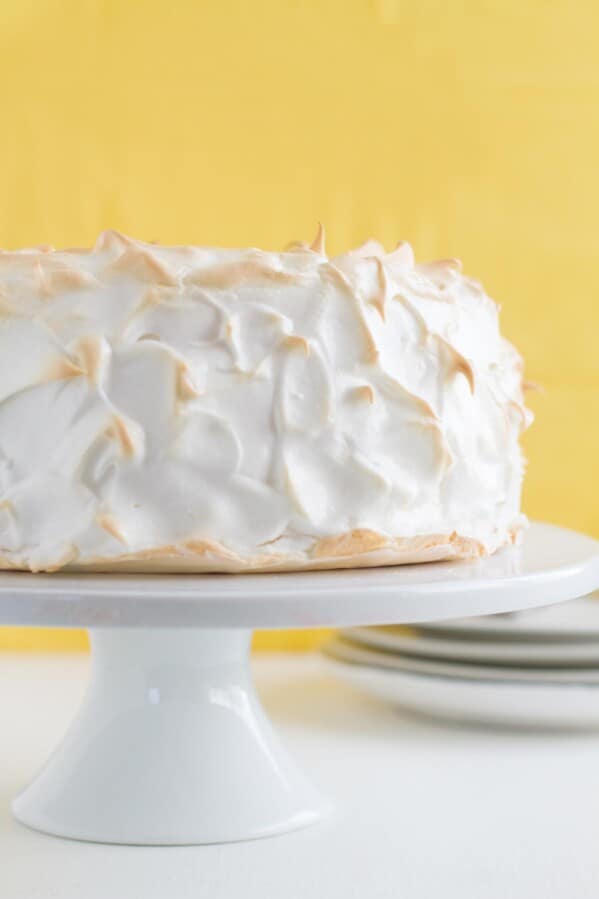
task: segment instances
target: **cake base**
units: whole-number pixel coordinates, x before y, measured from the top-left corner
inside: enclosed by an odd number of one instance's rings
[[[503,547],[517,544],[527,522],[480,540],[456,533],[423,535],[410,537],[389,537],[368,529],[357,529],[334,536],[317,539],[304,551],[262,553],[251,556],[241,555],[214,541],[202,540],[162,546],[116,556],[80,559],[75,550],[66,550],[58,560],[43,565],[28,558],[0,557],[0,569],[30,571],[34,573],[52,573],[57,571],[147,573],[232,574],[332,570],[352,568],[384,567],[442,561],[469,560],[487,557]]]

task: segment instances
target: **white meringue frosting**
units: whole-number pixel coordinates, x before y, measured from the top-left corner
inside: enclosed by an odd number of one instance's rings
[[[518,439],[530,416],[523,405],[521,357],[499,333],[497,308],[478,283],[464,276],[455,259],[417,265],[406,243],[389,254],[375,241],[337,258],[327,258],[321,230],[313,245],[295,244],[286,252],[155,246],[105,231],[92,250],[35,249],[0,253],[0,566],[36,570],[71,568],[190,571],[352,566],[483,555],[512,540],[525,521],[519,512],[523,462]]]

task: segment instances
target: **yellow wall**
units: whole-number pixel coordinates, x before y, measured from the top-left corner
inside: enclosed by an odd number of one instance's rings
[[[103,227],[115,227],[149,240],[280,247],[291,238],[312,236],[318,217],[327,225],[330,249],[338,251],[373,234],[391,247],[398,238],[411,239],[420,257],[457,255],[503,305],[503,328],[527,356],[528,376],[545,384],[546,394],[530,397],[538,418],[526,441],[530,463],[524,501],[529,514],[599,534],[599,351],[599,260],[597,256],[599,213],[599,5],[567,0],[507,0],[433,3],[422,0],[334,0],[246,2],[182,0],[0,0],[0,245],[89,243]],[[81,645],[81,636],[0,631],[0,645]],[[303,646],[307,636],[277,638]]]

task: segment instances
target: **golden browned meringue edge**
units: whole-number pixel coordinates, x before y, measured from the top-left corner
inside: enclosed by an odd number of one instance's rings
[[[520,526],[511,529],[506,540],[499,546],[489,547],[474,538],[462,536],[454,532],[444,535],[428,535],[390,538],[369,529],[357,529],[332,537],[328,537],[315,541],[310,551],[303,553],[282,553],[244,557],[215,542],[207,540],[189,541],[182,544],[157,547],[134,553],[124,553],[117,557],[87,559],[83,564],[78,564],[75,548],[50,566],[38,568],[0,556],[0,569],[38,573],[52,573],[63,569],[73,571],[139,573],[257,573],[380,567],[441,561],[474,560],[488,557],[500,547],[519,544],[524,528]]]

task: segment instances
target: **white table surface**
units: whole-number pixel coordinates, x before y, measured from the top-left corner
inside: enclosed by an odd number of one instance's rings
[[[511,899],[595,899],[599,893],[599,734],[573,735],[522,734],[444,725],[410,717],[344,688],[324,673],[318,658],[307,656],[258,656],[254,662],[260,691],[268,711],[300,763],[337,806],[330,820],[310,829],[258,842],[189,848],[139,848],[77,843],[37,834],[12,821],[8,801],[42,763],[72,717],[84,689],[88,660],[82,656],[41,656],[0,654],[0,899],[237,899],[435,899]]]

